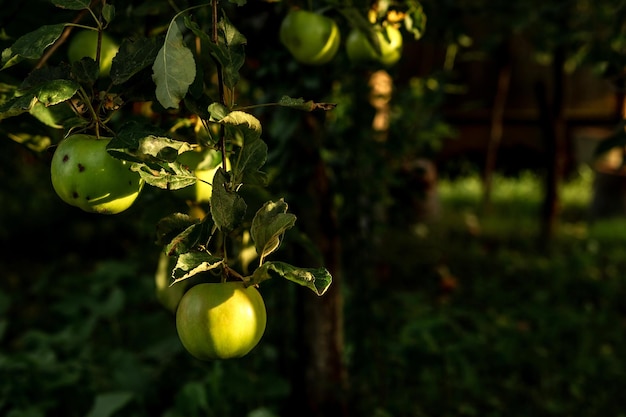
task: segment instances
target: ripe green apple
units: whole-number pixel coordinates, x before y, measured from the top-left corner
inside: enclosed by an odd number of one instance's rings
[[[346,51],[349,58],[354,64],[365,64],[378,63],[384,66],[389,67],[398,62],[402,55],[403,38],[399,29],[389,26],[381,27],[376,29],[376,35],[380,44],[380,53],[377,52],[365,33],[359,29],[353,28],[350,32],[346,40]]]
[[[174,191],[175,195],[183,199],[204,203],[209,202],[212,194],[212,183],[216,172],[222,165],[222,156],[221,152],[213,149],[206,149],[201,151],[197,151],[193,150],[182,153],[177,160],[188,168],[193,171],[197,179],[195,184]],[[227,170],[231,168],[230,164],[230,160],[226,157],[226,166]]]
[[[267,318],[265,305],[262,296],[254,286],[245,287],[243,282],[227,282],[225,283],[206,283],[198,284],[190,288],[181,299],[176,312],[176,326],[179,338],[184,347],[191,355],[200,360],[224,359],[242,357],[251,351],[259,342],[265,331]]]
[[[321,65],[331,61],[338,51],[341,40],[340,32],[337,24],[333,19],[310,11],[302,10],[290,10],[280,25],[279,38],[282,43],[297,61],[310,65]]]
[[[72,63],[78,61],[84,57],[89,57],[95,60],[96,56],[98,36],[98,32],[93,30],[81,30],[72,36],[67,50],[68,58]],[[100,66],[100,76],[105,77],[109,75],[113,59],[118,52],[119,46],[108,34],[103,32],[102,37],[99,68]]]
[[[93,136],[82,134],[76,134],[67,137],[61,141],[56,149],[51,162],[51,179],[54,190],[64,202],[88,212],[104,214],[117,214],[129,208],[135,201],[145,183],[138,173],[131,170],[129,162],[112,157],[105,149],[112,138],[97,138]]]

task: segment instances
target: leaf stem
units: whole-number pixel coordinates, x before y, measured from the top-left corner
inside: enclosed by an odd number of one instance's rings
[[[273,102],[271,103],[265,103],[250,105],[239,107],[237,107],[237,110],[243,111],[252,110],[250,109],[262,108],[267,107],[278,106],[281,104],[277,102]]]
[[[92,7],[89,7],[85,10],[87,10],[89,14],[90,14],[97,24],[99,30],[102,29],[102,25],[99,17],[97,16],[96,15],[91,8]]]

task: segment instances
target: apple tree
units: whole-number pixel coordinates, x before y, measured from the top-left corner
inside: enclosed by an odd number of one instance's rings
[[[83,0],[53,0],[60,17],[75,16],[70,21],[56,20],[21,35],[2,52],[0,69],[17,77],[4,84],[0,107],[0,119],[28,116],[48,128],[50,135],[33,137],[31,131],[9,131],[10,137],[39,149],[50,148],[54,153],[51,168],[51,181],[60,198],[82,210],[113,215],[130,207],[145,185],[172,192],[195,187],[200,181],[212,187],[211,194],[197,202],[200,209],[196,214],[175,212],[162,218],[155,226],[158,242],[163,248],[163,256],[170,259],[168,287],[194,277],[219,283],[237,281],[248,287],[257,286],[267,279],[281,277],[306,287],[321,296],[331,284],[331,274],[324,268],[303,268],[272,259],[271,255],[279,248],[283,234],[297,222],[284,199],[270,200],[257,207],[249,206],[246,197],[267,185],[267,174],[263,170],[269,148],[263,140],[261,123],[246,106],[238,105],[237,98],[239,72],[245,61],[246,38],[229,19],[229,10],[246,5],[244,1],[217,2],[190,6],[175,13],[149,36],[135,33],[122,39],[118,48],[107,31],[116,25],[116,8],[112,3]],[[272,105],[300,111],[330,111],[335,105],[285,96]],[[212,178],[203,178],[198,175],[204,163],[212,165]],[[194,166],[188,163],[186,156],[192,152],[203,159]],[[61,52],[68,41],[67,57]]]
[[[335,379],[327,373],[343,374],[341,293],[337,273],[341,270],[340,235],[336,217],[338,194],[332,187],[325,156],[342,148],[351,152],[355,147],[345,138],[329,143],[324,121],[330,115],[341,124],[342,97],[333,93],[333,80],[341,80],[345,88],[354,80],[354,67],[360,84],[373,70],[397,66],[407,39],[420,39],[426,19],[418,1],[377,2],[295,1],[275,5],[274,23],[279,23],[297,10],[306,10],[305,17],[321,23],[313,40],[297,32],[311,21],[294,25],[267,24],[262,33],[274,33],[286,49],[278,52],[272,42],[248,37],[237,18],[273,2],[226,0],[197,4],[191,1],[118,2],[79,0],[50,0],[46,25],[6,30],[12,39],[1,55],[0,129],[10,138],[37,152],[56,153],[74,137],[90,137],[89,164],[80,159],[73,170],[63,169],[72,156],[59,153],[60,167],[50,174],[67,180],[59,196],[70,202],[85,196],[88,203],[74,204],[77,210],[94,207],[93,182],[87,174],[94,161],[117,161],[131,169],[109,178],[122,181],[113,185],[113,191],[123,190],[129,173],[139,178],[142,195],[155,189],[187,200],[189,211],[169,213],[155,223],[157,245],[163,248],[156,276],[159,300],[174,314],[185,294],[205,283],[241,283],[247,288],[260,286],[269,278],[283,278],[301,285],[308,297],[302,310],[309,326],[301,344],[309,344],[305,381],[306,389],[325,391],[309,396],[320,405],[333,392]],[[277,255],[288,252],[285,238],[297,223],[297,227],[311,238],[299,237],[301,246],[318,246],[321,257],[303,255],[303,250],[293,260],[277,260]],[[288,198],[266,199],[269,184],[294,190]],[[259,92],[270,77],[270,86],[286,93],[267,101]],[[257,88],[241,76],[248,65],[258,71],[252,79]],[[285,162],[279,171],[267,165],[270,155]],[[279,138],[273,150],[264,139],[269,130]],[[313,58],[298,56],[304,49],[292,46],[304,41]],[[331,100],[312,100],[315,91],[327,91]],[[157,210],[158,200],[141,203],[140,209]],[[359,39],[348,55],[346,48],[351,33]],[[279,53],[292,54],[293,61],[272,61]],[[358,101],[362,98],[355,93],[351,111],[359,114]],[[304,82],[284,85],[285,74]],[[88,33],[95,45],[80,39]]]

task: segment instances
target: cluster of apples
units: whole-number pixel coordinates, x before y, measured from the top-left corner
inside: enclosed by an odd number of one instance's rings
[[[309,65],[321,65],[329,62],[336,56],[341,44],[341,34],[337,24],[332,18],[307,10],[295,9],[288,12],[281,24],[279,38],[282,43],[297,61]],[[399,29],[391,25],[379,25],[374,28],[379,45],[378,49],[372,44],[366,32],[357,28],[352,28],[347,37],[345,43],[346,53],[351,62],[357,65],[368,64],[378,64],[386,67],[390,67],[398,62],[402,54],[403,38]]]

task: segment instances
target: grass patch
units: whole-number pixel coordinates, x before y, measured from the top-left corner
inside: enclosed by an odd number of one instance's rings
[[[452,231],[464,230],[475,234],[496,235],[503,237],[519,237],[525,239],[538,235],[540,212],[544,193],[542,179],[534,173],[528,171],[522,173],[517,177],[510,177],[499,175],[494,176],[490,207],[485,211],[482,206],[483,187],[479,175],[472,175],[452,180],[444,179],[439,182],[439,193],[442,204],[442,226]],[[579,170],[576,176],[561,184],[559,195],[561,208],[559,232],[566,236],[578,236],[587,234],[588,209],[592,196],[593,171],[584,165]]]
[[[376,284],[363,293],[359,308],[368,307],[351,323],[348,334],[353,346],[353,376],[359,391],[360,404],[369,416],[500,416],[504,417],[626,415],[619,399],[621,388],[626,385],[626,363],[621,352],[626,350],[626,286],[626,219],[612,219],[586,223],[586,210],[591,197],[592,174],[584,171],[575,179],[562,185],[563,214],[558,236],[548,248],[537,245],[541,183],[534,174],[526,173],[516,179],[497,177],[494,183],[493,206],[488,215],[480,213],[480,183],[477,177],[441,182],[440,193],[443,211],[440,223],[441,232],[397,240],[402,247],[393,248],[387,240],[385,251],[400,254],[387,264],[392,280]],[[441,253],[431,260],[431,272],[425,272],[425,260],[419,256],[429,244]]]

